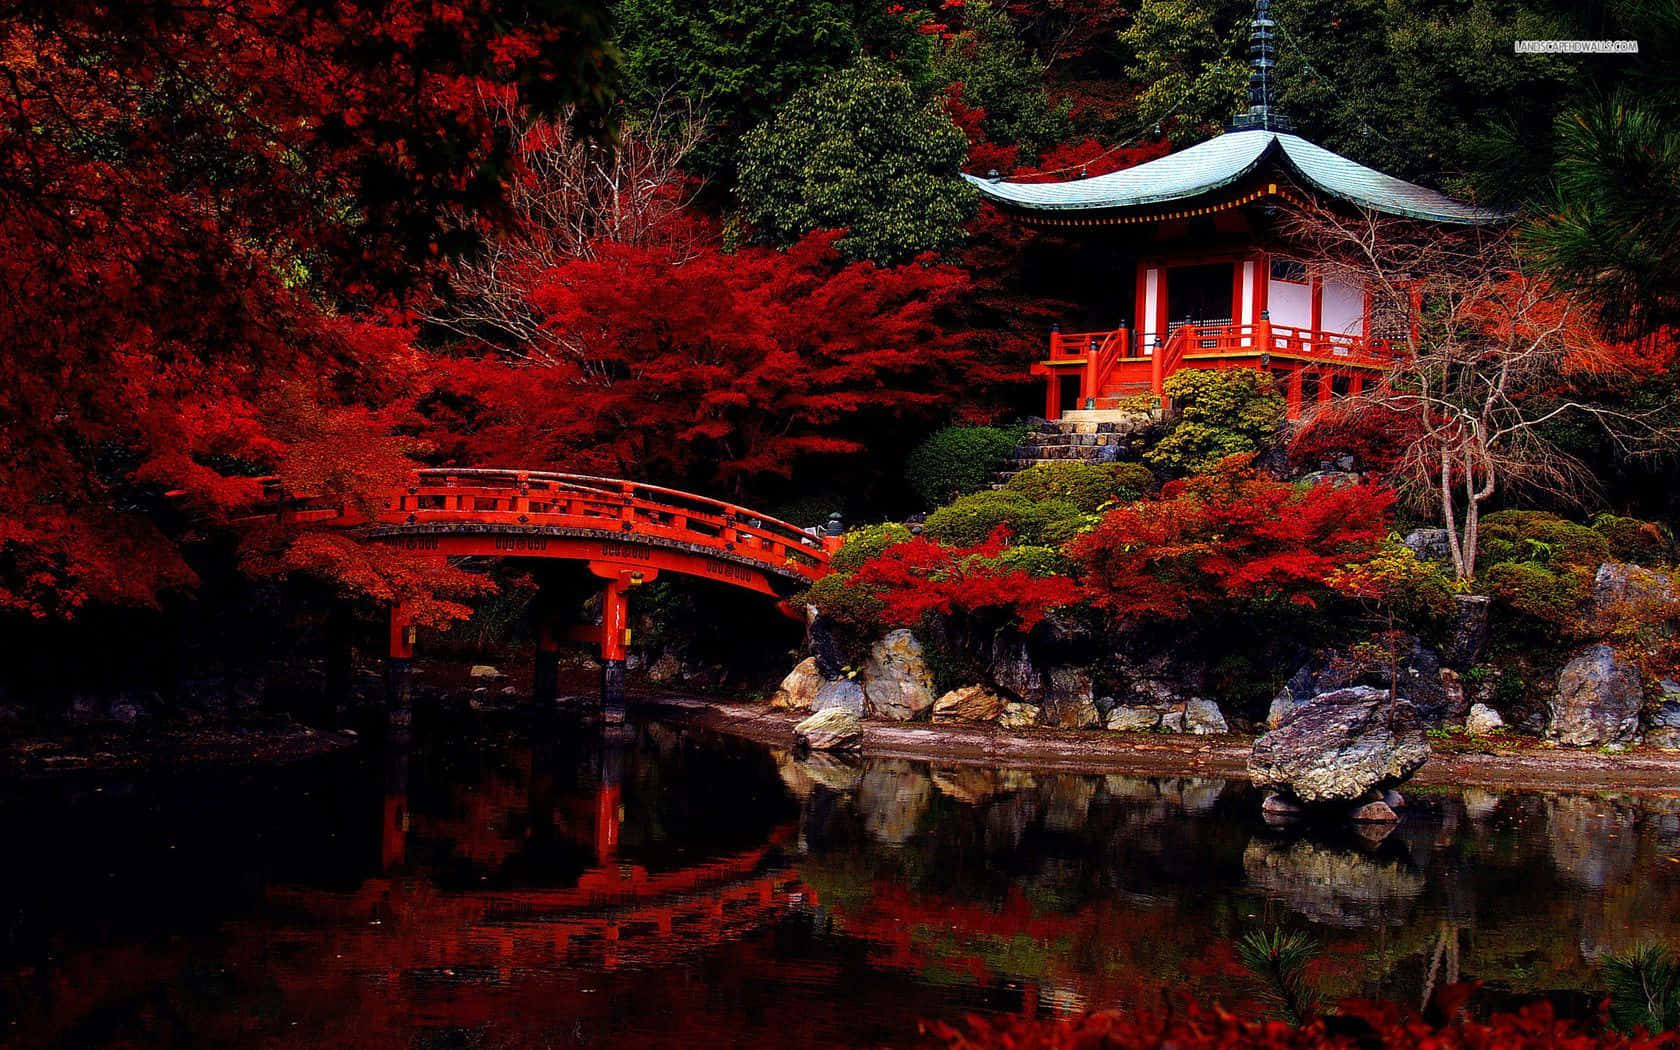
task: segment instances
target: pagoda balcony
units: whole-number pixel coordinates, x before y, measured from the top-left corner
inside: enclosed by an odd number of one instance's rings
[[[1299,417],[1305,405],[1359,393],[1365,384],[1389,369],[1395,352],[1391,342],[1261,320],[1254,323],[1186,322],[1172,326],[1166,338],[1145,346],[1141,335],[1124,327],[1111,331],[1066,333],[1052,329],[1048,358],[1033,365],[1031,373],[1047,379],[1046,418],[1053,420],[1070,410],[1102,410],[1138,406],[1167,408],[1164,381],[1180,370],[1242,368],[1272,372],[1285,395],[1290,418]]]

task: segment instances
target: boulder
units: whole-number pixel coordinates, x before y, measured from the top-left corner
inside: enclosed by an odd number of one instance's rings
[[[927,713],[934,704],[933,680],[921,645],[909,630],[898,628],[874,644],[862,671],[862,686],[870,713],[879,717],[902,721],[916,719]]]
[[[1454,616],[1447,643],[1442,652],[1443,661],[1450,666],[1461,670],[1471,667],[1480,660],[1489,636],[1491,605],[1491,597],[1483,595],[1454,595]]]
[[[1108,713],[1105,723],[1105,728],[1111,731],[1122,732],[1148,732],[1156,729],[1160,721],[1160,712],[1150,707],[1126,706],[1116,706]]]
[[[1680,750],[1680,701],[1673,698],[1680,693],[1680,685],[1665,679],[1661,684],[1664,700],[1652,719],[1643,739],[1647,746],[1664,750]]]
[[[1184,724],[1186,732],[1197,735],[1225,734],[1229,732],[1229,727],[1223,714],[1215,702],[1203,699],[1192,699],[1186,703],[1184,710]]]
[[[803,748],[814,751],[853,750],[861,747],[862,726],[859,717],[850,711],[840,708],[831,708],[814,713],[794,727],[795,739]]]
[[[1286,686],[1273,699],[1269,707],[1265,724],[1267,729],[1275,729],[1281,727],[1299,708],[1302,702],[1298,701],[1290,689]]]
[[[469,676],[474,679],[498,679],[504,676],[495,666],[479,664],[470,667]]]
[[[1305,802],[1353,802],[1371,790],[1401,783],[1426,762],[1430,753],[1422,721],[1413,706],[1403,701],[1391,703],[1385,690],[1362,686],[1331,691],[1313,698],[1282,726],[1263,735],[1255,743],[1246,767],[1256,787],[1275,788]]]
[[[1271,899],[1280,901],[1304,918],[1321,925],[1345,928],[1368,928],[1405,925],[1427,885],[1425,875],[1389,852],[1373,855],[1364,851],[1325,844],[1306,838],[1282,840],[1257,836],[1249,841],[1242,858],[1247,887]]]
[[[817,695],[825,682],[818,670],[816,658],[812,657],[800,662],[783,680],[770,702],[771,709],[798,711],[810,710]]]
[[[1672,579],[1669,575],[1636,565],[1623,563],[1606,563],[1599,566],[1594,577],[1592,596],[1592,610],[1595,620],[1606,623],[1623,610],[1628,614],[1646,616],[1668,613],[1675,600]]]
[[[1590,647],[1570,660],[1559,674],[1556,694],[1551,701],[1547,736],[1564,746],[1589,747],[1629,743],[1637,732],[1639,713],[1643,698],[1640,672],[1634,665],[1618,656],[1610,645],[1600,644]]]
[[[841,710],[860,718],[866,713],[866,701],[863,689],[855,680],[848,678],[840,678],[824,681],[814,697],[810,708],[816,713],[831,710]]]
[[[987,667],[988,678],[997,686],[1021,702],[1036,705],[1042,701],[1044,694],[1044,675],[1030,654],[1026,640],[1009,631],[998,634],[992,645]]]
[[[1159,730],[1168,733],[1183,733],[1185,729],[1185,717],[1183,709],[1172,709],[1162,713],[1159,725]]]
[[[1002,728],[1013,730],[1028,729],[1038,725],[1042,712],[1038,706],[1019,702],[1007,702],[998,719],[998,725]]]
[[[1057,665],[1045,674],[1045,697],[1041,720],[1045,725],[1057,728],[1076,729],[1093,727],[1101,723],[1101,716],[1095,704],[1091,671],[1086,667],[1074,665]]]
[[[1449,692],[1440,655],[1416,637],[1407,635],[1396,639],[1398,661],[1390,653],[1366,645],[1347,652],[1333,652],[1298,670],[1284,688],[1296,706],[1317,695],[1353,686],[1393,687],[1396,696],[1411,703],[1428,726],[1461,723],[1467,709],[1462,689]],[[1291,707],[1280,692],[1271,712],[1287,721]]]
[[[1003,712],[1005,701],[1000,695],[988,687],[980,685],[971,685],[949,691],[934,701],[931,718],[936,722],[961,721],[994,722]]]
[[[1422,528],[1411,531],[1402,541],[1403,545],[1411,549],[1420,559],[1447,562],[1451,559],[1447,530],[1440,528]]]
[[[1488,735],[1502,730],[1506,727],[1502,716],[1490,706],[1482,703],[1475,703],[1471,707],[1465,722],[1466,733],[1477,736]]]
[[[1376,800],[1356,806],[1350,814],[1350,819],[1359,823],[1393,823],[1398,821],[1398,816],[1386,802],[1381,800]]]

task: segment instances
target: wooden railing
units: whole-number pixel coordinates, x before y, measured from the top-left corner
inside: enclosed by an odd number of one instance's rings
[[[1358,336],[1263,321],[1243,324],[1224,322],[1205,323],[1185,322],[1172,325],[1165,341],[1148,354],[1141,345],[1134,346],[1132,333],[1124,328],[1109,332],[1050,333],[1050,370],[1079,368],[1081,402],[1122,389],[1147,390],[1160,397],[1166,379],[1184,367],[1196,367],[1199,359],[1228,360],[1247,358],[1281,358],[1298,365],[1314,365],[1367,370],[1385,369],[1393,359],[1393,346],[1386,340],[1369,340]]]
[[[822,538],[789,523],[743,507],[677,490],[610,478],[546,472],[488,469],[429,469],[416,472],[408,490],[393,495],[374,523],[387,528],[426,525],[493,525],[574,528],[612,531],[633,542],[638,537],[663,539],[763,563],[767,568],[815,579],[826,573],[828,552]]]

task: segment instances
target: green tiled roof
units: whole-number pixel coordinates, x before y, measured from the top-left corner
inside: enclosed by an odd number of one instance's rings
[[[1131,168],[1096,177],[1053,183],[1010,183],[967,176],[987,199],[1018,210],[1046,212],[1105,211],[1188,200],[1236,183],[1267,166],[1275,164],[1301,184],[1357,206],[1399,216],[1447,223],[1478,224],[1499,221],[1504,214],[1463,204],[1436,191],[1395,178],[1359,164],[1292,134],[1262,129],[1231,131],[1189,148]]]

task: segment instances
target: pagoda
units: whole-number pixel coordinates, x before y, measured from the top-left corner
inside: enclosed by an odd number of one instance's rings
[[[1386,371],[1394,352],[1392,340],[1411,319],[1376,316],[1367,290],[1332,278],[1296,252],[1276,228],[1280,208],[1314,202],[1337,208],[1375,212],[1425,224],[1459,227],[1497,222],[1505,217],[1369,168],[1298,136],[1275,104],[1274,24],[1266,0],[1258,0],[1252,25],[1249,106],[1212,139],[1140,165],[1100,176],[1033,184],[967,176],[981,194],[1015,220],[1060,237],[1065,249],[1087,256],[1066,270],[1082,272],[1096,313],[1119,325],[1095,331],[1051,331],[1048,357],[1034,364],[1033,374],[1046,378],[1046,418],[1056,420],[1069,410],[1107,410],[1140,395],[1160,400],[1165,379],[1184,368],[1245,368],[1271,371],[1286,394],[1291,417],[1307,404],[1359,392],[1363,384]]]

